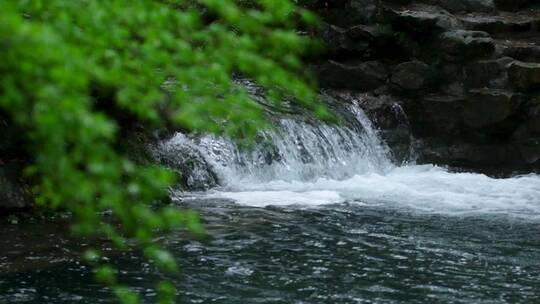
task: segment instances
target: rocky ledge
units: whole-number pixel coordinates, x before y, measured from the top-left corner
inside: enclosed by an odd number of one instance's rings
[[[421,142],[419,149],[419,161],[476,170],[484,169],[497,172],[517,170],[534,171],[540,167],[540,4],[534,0],[343,0],[339,1],[316,1],[309,6],[324,17],[325,25],[316,33],[327,45],[326,51],[313,67],[318,75],[322,87],[349,93],[366,95],[369,109],[379,120],[396,104],[401,106],[409,120],[413,136]],[[391,133],[396,124],[381,124],[382,133]],[[402,149],[399,139],[389,143],[396,150]],[[409,136],[402,136],[403,141],[409,140]]]

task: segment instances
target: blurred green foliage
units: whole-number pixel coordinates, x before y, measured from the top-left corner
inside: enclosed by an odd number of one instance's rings
[[[157,208],[152,204],[167,194],[167,190],[173,181],[173,175],[163,167],[138,165],[114,148],[123,129],[137,121],[150,130],[172,125],[189,131],[223,133],[238,137],[248,137],[266,125],[261,108],[233,77],[248,77],[266,89],[269,99],[278,106],[283,96],[293,97],[297,102],[320,115],[325,115],[325,109],[315,102],[314,90],[303,74],[301,57],[310,47],[309,40],[295,32],[299,24],[312,22],[316,19],[289,0],[136,0],[3,0],[0,5],[0,109],[8,115],[28,143],[26,149],[32,160],[27,172],[35,182],[35,192],[38,203],[45,206],[70,210],[75,217],[74,231],[81,235],[105,235],[121,249],[139,248],[156,266],[166,271],[175,271],[177,267],[173,256],[152,242],[156,234],[186,225],[194,233],[203,232],[197,214],[170,207]],[[96,279],[111,286],[120,300],[125,303],[137,303],[138,296],[118,281],[114,269],[101,263],[101,252],[92,250],[85,253],[85,258],[96,266]],[[174,303],[175,287],[163,281],[157,287],[160,303]]]

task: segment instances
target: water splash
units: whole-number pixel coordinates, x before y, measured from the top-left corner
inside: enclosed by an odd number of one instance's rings
[[[388,147],[377,135],[376,131],[367,116],[357,105],[353,104],[350,109],[355,116],[359,127],[336,126],[320,123],[316,124],[291,117],[275,121],[276,125],[273,130],[264,131],[259,134],[256,145],[250,149],[240,147],[232,141],[225,138],[210,135],[197,138],[189,138],[182,134],[178,134],[162,146],[162,150],[171,150],[171,146],[185,145],[192,147],[196,147],[218,176],[223,186],[235,187],[247,183],[261,183],[275,180],[294,181],[312,181],[322,177],[339,180],[347,179],[357,174],[372,172],[384,173],[393,168]],[[193,173],[200,175],[199,169]]]
[[[427,165],[422,166],[407,164],[399,166],[392,163],[390,150],[381,138],[373,124],[355,100],[347,107],[354,120],[345,126],[336,126],[313,122],[293,116],[276,121],[274,130],[261,132],[253,149],[243,149],[231,141],[221,137],[207,136],[192,138],[179,134],[163,145],[187,144],[198,152],[219,179],[220,186],[201,193],[189,193],[190,199],[223,199],[250,206],[289,205],[314,205],[349,203],[412,209],[423,212],[441,212],[450,214],[501,213],[530,218],[540,218],[540,176],[534,174],[506,179],[495,179],[481,174],[467,173],[453,173],[437,166]],[[186,193],[178,193],[178,198],[187,199]],[[398,115],[404,115],[401,109],[396,109]]]

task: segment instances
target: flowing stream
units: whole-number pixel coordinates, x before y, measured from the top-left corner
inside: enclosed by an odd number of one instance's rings
[[[518,303],[540,303],[540,176],[532,174],[499,179],[476,173],[457,173],[432,165],[415,165],[413,161],[396,166],[390,149],[379,136],[376,128],[357,104],[353,103],[347,109],[353,118],[344,126],[327,125],[292,116],[274,120],[275,129],[260,133],[254,147],[242,147],[229,140],[213,136],[194,137],[178,134],[158,148],[167,155],[185,151],[193,155],[186,178],[189,184],[218,184],[195,191],[173,190],[172,197],[179,205],[200,210],[210,237],[205,240],[190,240],[180,232],[158,240],[174,252],[182,266],[181,274],[167,277],[178,286],[180,303]],[[32,250],[28,257],[17,259],[15,246],[38,234],[31,225],[25,235],[2,244],[4,248],[11,248],[6,257],[0,257],[0,284],[0,303],[106,303],[111,302],[109,292],[93,282],[90,270],[64,251],[55,255],[47,251]],[[139,291],[147,302],[155,301],[154,282],[161,277],[138,254],[121,252],[111,259],[122,268],[121,278]],[[59,232],[51,232],[51,239],[64,239]],[[37,259],[39,266],[27,267],[21,266]]]
[[[179,200],[194,199],[228,199],[241,205],[259,207],[283,205],[313,206],[331,204],[348,204],[371,205],[414,210],[420,212],[461,215],[485,214],[504,214],[511,217],[523,217],[531,219],[540,219],[540,176],[532,174],[502,179],[492,178],[482,174],[450,172],[443,168],[431,165],[414,165],[412,161],[399,167],[393,163],[390,149],[378,135],[376,128],[358,105],[353,104],[348,107],[355,120],[349,123],[349,127],[313,124],[288,118],[277,121],[274,130],[261,133],[258,145],[251,149],[240,148],[230,140],[209,136],[193,139],[179,133],[162,147],[187,145],[197,149],[216,173],[222,185],[203,193],[177,192],[176,196]]]

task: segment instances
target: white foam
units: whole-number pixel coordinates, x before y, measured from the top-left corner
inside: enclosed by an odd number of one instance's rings
[[[391,206],[400,206],[429,212],[462,213],[476,212],[483,213],[503,213],[526,214],[533,216],[540,216],[540,175],[531,175],[502,179],[491,178],[483,174],[467,173],[452,173],[440,167],[427,165],[423,166],[409,166],[396,168],[385,174],[373,173],[357,175],[345,180],[337,180],[320,178],[312,182],[286,181],[273,181],[265,183],[250,183],[245,180],[231,185],[221,191],[204,194],[208,197],[232,199],[239,204],[258,207],[272,205],[300,205],[313,206],[346,202],[360,202],[370,204],[385,204]]]
[[[280,120],[273,131],[261,132],[262,141],[251,150],[240,149],[235,143],[224,138],[205,136],[196,141],[180,136],[177,141],[172,140],[167,144],[188,144],[199,148],[201,154],[213,168],[220,179],[223,188],[203,193],[202,197],[229,199],[248,206],[288,205],[315,206],[347,202],[382,205],[431,212],[459,214],[482,213],[499,213],[540,217],[540,175],[531,175],[502,179],[491,178],[483,174],[467,173],[452,173],[442,168],[430,165],[397,167],[391,160],[388,148],[356,100],[349,109],[358,123],[350,123],[348,127],[313,124],[288,118]]]
[[[276,206],[281,205],[291,205],[312,206],[341,203],[346,200],[337,192],[333,191],[303,191],[299,192],[291,191],[273,191],[249,191],[227,192],[219,192],[206,194],[205,198],[210,198],[229,199],[234,201],[238,204],[242,205],[258,207],[264,207],[272,205]]]

